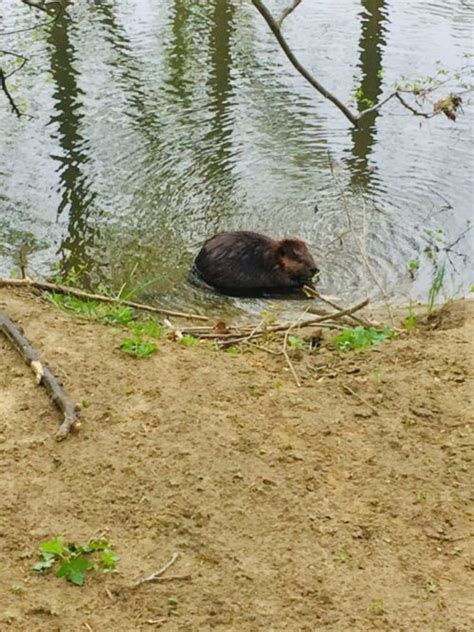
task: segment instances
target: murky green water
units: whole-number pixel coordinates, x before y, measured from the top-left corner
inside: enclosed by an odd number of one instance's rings
[[[353,237],[347,233],[347,208],[375,276],[397,300],[426,299],[436,268],[425,248],[438,244],[437,264],[446,263],[444,295],[464,294],[474,281],[472,235],[468,232],[450,249],[445,249],[464,232],[473,210],[473,106],[468,94],[464,96],[464,112],[455,124],[443,116],[428,120],[416,117],[392,102],[359,130],[353,130],[339,111],[321,97],[292,69],[256,10],[245,0],[123,0],[94,2],[85,0],[71,3],[52,31],[1,35],[1,48],[25,53],[31,58],[26,68],[14,77],[13,94],[34,118],[16,119],[0,94],[0,273],[9,274],[21,249],[27,252],[31,271],[48,276],[54,268],[82,273],[82,284],[104,283],[117,289],[131,279],[132,286],[154,278],[148,289],[165,304],[203,310],[235,304],[251,311],[262,308],[262,301],[213,298],[188,285],[186,271],[204,237],[225,229],[257,229],[274,236],[297,235],[308,242],[322,271],[321,290],[349,300],[380,293],[372,277],[367,272]],[[435,74],[438,60],[449,70],[466,65],[464,54],[472,51],[474,9],[463,0],[305,0],[284,25],[285,34],[301,61],[347,104],[359,84],[366,99],[378,99],[403,75],[414,78]],[[5,32],[35,24],[41,17],[14,0],[2,0],[0,25]],[[412,280],[407,268],[414,258],[421,263]],[[285,6],[282,2],[268,2],[270,8]]]

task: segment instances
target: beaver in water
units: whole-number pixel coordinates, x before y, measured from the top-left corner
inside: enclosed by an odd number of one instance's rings
[[[220,293],[236,296],[261,296],[278,294],[282,295],[300,293],[304,285],[313,286],[313,277],[318,273],[318,269],[305,243],[298,239],[288,239],[276,240],[255,232],[246,231],[222,232],[207,240],[196,257],[193,268],[193,274]]]

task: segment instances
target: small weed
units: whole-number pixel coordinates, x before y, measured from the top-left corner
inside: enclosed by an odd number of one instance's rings
[[[187,334],[182,336],[182,337],[179,341],[182,345],[190,347],[199,344],[199,339],[189,334]]]
[[[81,407],[85,409],[91,406],[91,402],[88,400],[85,399],[81,401]]]
[[[442,288],[444,280],[445,272],[445,265],[443,264],[437,271],[432,284],[429,291],[428,300],[428,314],[431,314],[436,300]]]
[[[419,270],[420,266],[420,259],[416,258],[411,260],[408,263],[408,271],[411,278],[412,279],[416,278],[415,277],[415,273]]]
[[[17,584],[12,584],[10,588],[10,591],[15,594],[20,594],[24,592],[26,588],[26,586],[20,583],[15,583]]]
[[[66,544],[63,536],[59,536],[54,539],[42,542],[39,546],[40,561],[33,566],[33,570],[37,572],[45,572],[57,565],[56,577],[64,577],[68,581],[79,586],[83,585],[86,572],[90,570],[109,572],[115,571],[118,558],[109,542],[105,539],[91,540],[86,545]]]
[[[130,322],[128,326],[137,335],[146,336],[157,339],[161,339],[164,334],[163,327],[155,320],[151,318],[142,321],[138,321]]]
[[[168,598],[168,614],[171,615],[177,614],[176,613],[178,606],[178,602],[176,598],[170,598],[172,597]]]
[[[112,307],[108,308],[101,313],[100,318],[108,324],[113,325],[126,325],[133,321],[134,317],[134,312],[132,308],[128,306],[119,304],[119,305]]]
[[[53,292],[48,295],[50,299],[56,307],[62,310],[70,311],[78,316],[86,318],[97,318],[99,313],[100,307],[98,303],[94,301],[80,299],[74,296],[58,294]]]
[[[337,560],[343,563],[345,563],[349,561],[351,557],[350,553],[345,550],[342,550],[337,552],[335,556]]]
[[[234,346],[231,346],[226,349],[226,352],[231,355],[235,356],[239,354],[239,350],[238,348]]]
[[[375,616],[379,616],[383,615],[385,611],[384,608],[384,604],[382,599],[374,599],[371,603],[368,609],[368,610],[370,614]]]
[[[147,357],[156,352],[158,348],[156,344],[145,340],[139,335],[134,335],[136,336],[130,338],[126,338],[122,341],[120,349],[126,353],[141,359]]]
[[[289,335],[287,339],[288,344],[291,349],[303,349],[307,347],[307,343],[303,340],[293,335]]]
[[[352,329],[346,329],[332,339],[332,342],[337,349],[345,351],[353,349],[358,350],[365,350],[376,344],[393,337],[395,332],[388,328],[378,330],[372,327],[368,328],[362,326],[358,326]]]
[[[437,592],[438,591],[438,587],[436,583],[432,580],[431,579],[427,581],[425,585],[425,588],[427,592],[433,594]]]
[[[414,314],[413,309],[411,303],[408,310],[408,315],[406,318],[404,322],[404,326],[406,330],[410,333],[415,329],[417,322],[417,316]]]

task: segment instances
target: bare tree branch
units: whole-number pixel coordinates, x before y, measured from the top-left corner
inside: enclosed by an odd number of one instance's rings
[[[283,10],[280,16],[276,21],[276,23],[279,29],[281,29],[283,21],[297,8],[302,1],[303,0],[294,0],[293,2],[290,6]]]
[[[252,3],[262,16],[268,25],[281,47],[290,62],[301,75],[319,92],[326,98],[332,102],[346,117],[356,127],[358,123],[358,117],[353,114],[340,100],[320,84],[302,64],[298,60],[293,53],[281,32],[279,26],[264,4],[259,0],[252,0]]]
[[[443,113],[451,120],[455,120],[455,110],[459,108],[462,101],[458,95],[451,95],[435,104],[432,112],[424,112],[413,107],[401,96],[401,92],[413,93],[408,90],[396,90],[378,103],[360,112],[355,114],[333,94],[318,82],[315,78],[299,61],[293,53],[281,32],[281,26],[286,17],[295,10],[302,0],[296,0],[286,9],[282,13],[278,19],[274,18],[261,0],[250,0],[266,22],[289,61],[294,67],[317,91],[334,104],[355,127],[369,114],[375,112],[392,99],[396,98],[400,104],[415,115],[428,119]],[[443,84],[438,84],[434,89]]]

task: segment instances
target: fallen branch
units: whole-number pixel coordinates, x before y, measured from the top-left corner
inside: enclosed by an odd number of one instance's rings
[[[176,562],[179,557],[179,553],[174,553],[169,561],[161,568],[157,571],[146,577],[136,582],[133,587],[138,587],[145,583],[167,580],[161,576]],[[188,579],[190,578],[189,574],[184,576],[172,576],[168,577],[168,581],[179,579]]]
[[[216,339],[219,346],[225,348],[263,336],[269,333],[275,333],[285,331],[294,327],[295,323],[284,323],[272,326],[268,326],[263,329],[255,331],[251,336],[248,335],[235,337],[236,333],[225,334],[220,336],[214,335],[214,339]],[[351,307],[335,312],[307,319],[298,323],[299,329],[307,326],[326,321],[336,321],[361,309],[369,303],[369,299],[364,299],[363,301]],[[210,337],[208,334],[206,337]]]
[[[63,389],[59,381],[51,371],[42,363],[38,354],[31,344],[14,323],[2,312],[0,312],[0,330],[6,337],[33,371],[36,377],[37,385],[42,384],[55,404],[64,414],[64,418],[56,434],[58,440],[64,439],[73,429],[79,427],[78,414],[78,407],[69,397]]]
[[[160,314],[188,319],[207,321],[208,317],[200,315],[169,310],[135,302],[88,292],[77,288],[59,285],[48,282],[32,280],[28,278],[24,279],[14,279],[0,278],[0,287],[4,286],[29,287],[45,291],[59,293],[74,296],[83,299],[126,305],[135,309]]]

